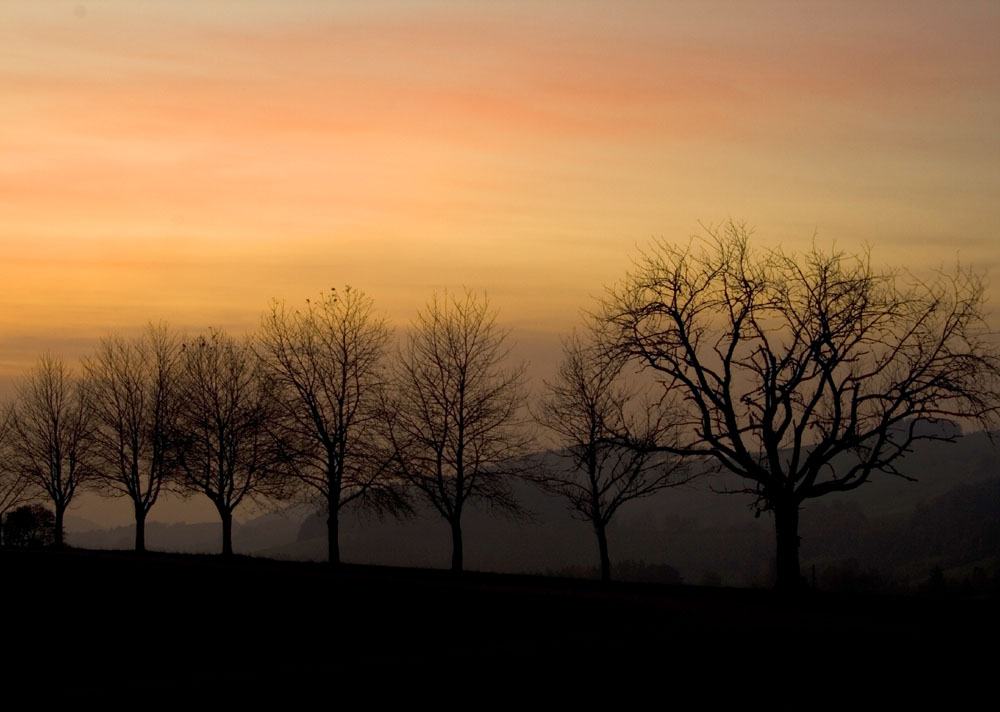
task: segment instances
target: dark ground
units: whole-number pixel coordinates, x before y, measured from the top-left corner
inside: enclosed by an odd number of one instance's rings
[[[858,710],[905,702],[925,708],[929,702],[971,703],[994,697],[998,624],[997,600],[943,600],[914,597],[837,596],[812,592],[791,600],[769,591],[590,582],[554,578],[344,565],[334,573],[325,565],[242,558],[70,550],[64,551],[0,551],[6,619],[2,629],[3,673],[8,700],[12,691],[86,699],[178,700],[282,698],[287,703],[365,698],[369,702],[437,700],[449,707],[510,700],[565,702],[576,699],[652,702],[657,708],[691,702],[707,708],[827,709],[849,704]]]

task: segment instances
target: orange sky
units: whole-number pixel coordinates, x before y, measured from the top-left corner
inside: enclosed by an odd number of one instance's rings
[[[961,259],[988,268],[996,263],[1000,209],[1000,7],[995,3],[878,3],[624,1],[620,2],[454,2],[178,1],[0,2],[0,377],[16,373],[45,349],[75,358],[103,333],[163,318],[182,328],[250,328],[272,296],[294,301],[347,282],[370,293],[397,324],[406,324],[436,287],[487,288],[506,320],[528,337],[567,331],[589,299],[622,275],[635,248],[655,236],[686,239],[699,225],[733,216],[755,225],[761,240],[805,246],[815,234],[846,247],[870,243],[878,260],[918,267]]]
[[[347,282],[370,293],[395,324],[406,324],[436,288],[485,288],[535,364],[558,357],[558,339],[604,287],[622,276],[631,254],[652,237],[686,239],[704,223],[743,218],[768,245],[807,246],[814,234],[848,249],[869,242],[878,261],[918,268],[962,261],[996,269],[1000,216],[1000,5],[994,2],[668,2],[367,2],[176,0],[78,2],[0,0],[0,386],[46,351],[74,359],[110,330],[135,330],[152,318],[192,331],[212,324],[238,330],[253,327],[272,296],[294,301]],[[156,519],[215,519],[194,500],[157,505]],[[127,506],[110,514],[100,514],[106,523],[131,521]]]

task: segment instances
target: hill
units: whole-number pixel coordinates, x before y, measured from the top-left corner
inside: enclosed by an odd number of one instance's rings
[[[0,552],[10,615],[5,624],[5,673],[20,689],[84,700],[255,701],[277,696],[285,704],[368,700],[473,704],[507,698],[602,699],[624,705],[650,698],[717,706],[767,698],[769,707],[857,703],[970,702],[992,683],[992,658],[979,652],[975,642],[997,635],[995,602],[815,594],[790,600],[765,591],[574,581],[559,578],[449,572],[347,565],[334,572],[322,564],[208,556],[10,550]]]

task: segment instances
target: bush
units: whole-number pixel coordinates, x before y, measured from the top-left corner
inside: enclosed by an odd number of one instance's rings
[[[22,506],[14,510],[7,515],[3,523],[3,543],[8,546],[30,548],[38,548],[52,546],[56,543],[54,514],[43,506],[35,504]]]

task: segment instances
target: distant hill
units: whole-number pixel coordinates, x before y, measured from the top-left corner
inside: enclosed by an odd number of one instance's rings
[[[233,531],[234,548],[240,553],[254,553],[260,550],[294,541],[303,519],[313,513],[310,507],[298,506],[278,512],[265,514],[244,523],[234,522]],[[218,553],[221,548],[221,522],[207,522],[195,523],[146,521],[146,546],[153,551],[166,551],[182,553]],[[131,549],[134,545],[134,525],[104,529],[81,526],[86,520],[67,518],[67,539],[69,544],[76,547],[95,549]]]
[[[880,474],[854,492],[836,494],[804,503],[801,519],[803,573],[831,586],[877,586],[890,581],[912,587],[926,581],[932,567],[958,571],[978,566],[994,577],[1000,542],[1000,472],[995,448],[983,432],[963,436],[955,444],[923,441],[903,461],[900,470],[918,482]],[[635,578],[649,574],[655,567],[672,567],[685,582],[748,586],[770,586],[774,545],[772,524],[766,513],[755,520],[749,495],[719,494],[713,490],[738,490],[742,484],[731,476],[716,475],[625,505],[608,530],[612,563],[629,564],[621,574]],[[596,572],[596,542],[589,524],[572,519],[563,501],[522,483],[516,491],[529,516],[510,520],[472,509],[464,521],[467,569],[502,572]],[[345,562],[445,568],[450,560],[450,532],[438,514],[424,510],[406,521],[374,519],[353,511],[343,514],[341,526],[342,556]],[[240,553],[299,560],[324,560],[326,556],[325,517],[301,506],[234,525],[234,548]],[[146,540],[150,549],[184,552],[218,552],[220,525],[148,523]],[[132,527],[121,527],[113,530],[69,531],[70,544],[90,548],[131,548]]]

